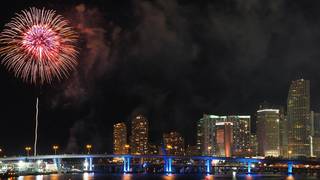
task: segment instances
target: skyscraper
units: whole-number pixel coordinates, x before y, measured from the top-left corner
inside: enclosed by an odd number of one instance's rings
[[[319,143],[320,137],[320,113],[317,113],[313,111],[311,111],[311,128],[312,144],[310,144],[311,151],[311,155],[315,156],[319,158],[320,156],[320,141]]]
[[[291,83],[288,95],[287,104],[288,131],[288,149],[290,153],[289,157],[306,156],[310,156],[310,140],[309,136],[311,135],[310,112],[310,84],[309,80],[299,79]]]
[[[199,151],[203,155],[217,155],[218,151],[217,137],[217,123],[222,122],[229,122],[233,124],[232,129],[232,142],[231,153],[232,155],[243,156],[252,155],[251,148],[251,132],[250,125],[251,117],[249,116],[234,115],[230,116],[220,116],[203,114],[203,118],[201,118],[198,123],[197,142],[197,146]]]
[[[148,154],[148,121],[145,116],[139,115],[135,117],[134,117],[132,121],[132,125],[131,138],[130,137],[131,143],[131,153],[134,154]]]
[[[113,126],[113,139],[114,149],[113,147],[114,154],[128,154],[127,136],[127,131],[125,123],[118,123]]]
[[[279,126],[280,118],[280,110],[278,109],[271,109],[264,107],[260,106],[259,110],[257,112],[257,129],[258,151],[258,155],[261,156],[272,156],[276,157],[280,156],[280,124]]]
[[[227,116],[227,121],[232,122],[233,124],[233,138],[232,155],[239,156],[251,156],[253,152],[251,148],[252,147],[251,142],[251,116],[247,115],[234,115],[232,116]]]
[[[288,126],[287,115],[286,117],[284,109],[281,105],[279,108],[280,112],[279,124],[280,136],[280,156],[284,157],[288,157]]]
[[[184,138],[179,134],[181,133],[175,132],[169,132],[171,133],[167,133],[163,134],[163,139],[164,145],[166,149],[167,154],[172,155],[184,155],[185,151]]]
[[[311,118],[312,128],[311,127],[312,134],[311,132],[312,136],[320,137],[320,113],[315,112],[311,111],[311,116],[312,120]]]
[[[231,157],[231,152],[233,137],[232,130],[233,132],[233,124],[230,122],[217,122],[216,125],[216,133],[217,151],[217,156],[230,157]]]
[[[204,114],[202,118],[199,121],[197,125],[197,147],[199,152],[203,155],[216,155],[216,132],[215,125],[217,120],[221,118],[220,117],[215,115],[210,115]]]

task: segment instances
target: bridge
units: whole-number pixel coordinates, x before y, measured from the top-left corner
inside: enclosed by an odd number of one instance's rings
[[[84,161],[86,171],[94,171],[93,159],[96,158],[101,159],[105,158],[107,159],[114,158],[118,158],[122,159],[122,167],[124,173],[129,173],[132,159],[162,159],[164,163],[163,164],[163,168],[165,173],[173,173],[172,164],[173,160],[197,160],[203,162],[205,167],[205,172],[208,174],[212,173],[212,161],[221,161],[233,163],[239,163],[243,165],[249,174],[251,173],[252,163],[272,163],[274,164],[279,163],[287,165],[287,173],[292,175],[293,171],[293,166],[296,164],[313,164],[320,165],[320,161],[318,160],[306,159],[302,160],[296,159],[278,159],[256,158],[225,157],[203,156],[181,156],[159,155],[133,155],[127,154],[123,155],[107,154],[63,154],[59,155],[46,155],[30,156],[8,157],[0,158],[1,163],[27,162],[34,161],[45,161],[52,160],[59,171],[61,168],[61,161],[69,159],[79,159]]]

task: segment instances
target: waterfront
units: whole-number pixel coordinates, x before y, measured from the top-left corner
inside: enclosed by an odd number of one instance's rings
[[[113,174],[91,173],[80,173],[76,174],[54,174],[48,175],[26,176],[20,176],[14,179],[21,180],[74,180],[78,179],[89,180],[149,180],[147,179],[156,180],[230,180],[276,180],[280,179],[287,180],[314,180],[319,179],[319,176],[314,176],[302,174],[299,174],[291,176],[277,174],[263,175],[259,174],[247,175],[243,174],[234,176],[230,175],[205,175],[199,174],[177,175],[173,175],[175,174],[170,175],[150,174]]]

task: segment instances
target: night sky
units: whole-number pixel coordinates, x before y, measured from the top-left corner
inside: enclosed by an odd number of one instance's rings
[[[62,152],[75,153],[84,152],[84,144],[89,143],[93,144],[93,151],[99,153],[112,152],[112,124],[123,121],[130,125],[131,117],[138,113],[142,113],[149,119],[151,143],[160,144],[162,133],[176,130],[183,134],[188,144],[195,144],[196,134],[196,122],[201,118],[203,113],[222,115],[230,114],[253,115],[260,102],[267,101],[273,104],[285,106],[290,82],[298,78],[311,79],[311,106],[313,110],[320,111],[320,0],[217,0],[205,1],[167,0],[145,1],[92,0],[88,3],[84,1],[66,0],[37,1],[33,0],[23,1],[10,0],[1,3],[0,20],[1,30],[15,13],[33,6],[40,8],[44,7],[54,9],[68,20],[80,35],[79,46],[79,65],[69,78],[49,86],[37,87],[27,84],[16,78],[1,65],[0,70],[1,91],[0,96],[0,114],[1,126],[0,147],[9,155],[22,154],[26,145],[33,146],[34,117],[36,96],[40,94],[39,154],[52,153],[51,146],[59,143]]]

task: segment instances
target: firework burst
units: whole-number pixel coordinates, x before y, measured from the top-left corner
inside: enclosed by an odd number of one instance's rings
[[[39,84],[50,83],[55,79],[60,80],[68,76],[70,71],[74,69],[77,64],[77,52],[75,44],[78,38],[77,33],[70,27],[68,22],[60,15],[57,15],[54,10],[38,9],[34,7],[16,14],[16,17],[12,18],[11,22],[5,25],[5,29],[0,33],[0,54],[3,58],[2,63],[9,71],[13,72],[15,76],[20,78],[24,81],[34,84]]]

